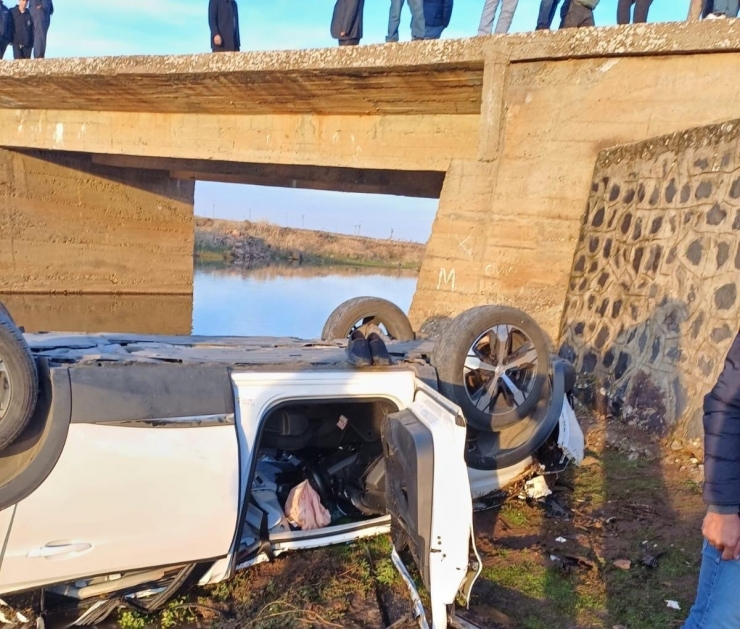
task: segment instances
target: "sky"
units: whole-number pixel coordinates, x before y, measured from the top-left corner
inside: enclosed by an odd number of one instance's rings
[[[381,195],[369,195],[199,182],[196,186],[196,214],[237,219],[268,220],[276,224],[388,238],[392,231],[394,238],[424,242],[429,236],[438,201]],[[56,0],[47,49],[47,57],[179,54],[203,53],[210,50],[206,0],[101,0],[86,3]],[[239,0],[242,51],[317,48],[337,45],[328,32],[335,0]],[[456,0],[450,27],[443,33],[444,38],[471,37],[476,33],[484,0]],[[387,29],[388,0],[365,0],[363,44],[382,43]],[[653,0],[650,21],[676,21],[685,19],[690,0]],[[519,0],[511,32],[525,31],[534,28],[540,0]],[[596,25],[615,24],[617,0],[602,0],[595,12]],[[408,8],[403,9],[401,39],[410,39]]]

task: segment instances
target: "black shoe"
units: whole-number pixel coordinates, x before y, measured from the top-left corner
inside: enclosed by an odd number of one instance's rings
[[[371,366],[373,363],[373,358],[371,352],[370,345],[368,341],[360,331],[356,331],[351,334],[347,347],[348,362],[355,366],[362,367]]]
[[[381,336],[374,332],[373,332],[368,335],[367,339],[374,366],[389,366],[393,363],[391,357]]]

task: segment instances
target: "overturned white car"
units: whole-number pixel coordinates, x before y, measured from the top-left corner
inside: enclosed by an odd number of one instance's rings
[[[535,463],[555,472],[583,456],[583,436],[566,398],[574,379],[572,367],[552,356],[545,336],[528,315],[510,308],[489,306],[472,309],[455,318],[437,341],[416,340],[403,313],[384,300],[361,298],[342,304],[328,320],[321,342],[266,338],[155,337],[126,334],[21,334],[6,311],[0,306],[0,594],[42,590],[42,615],[64,609],[76,625],[96,624],[122,604],[153,612],[189,585],[219,583],[239,570],[289,551],[342,543],[391,531],[396,550],[408,549],[430,594],[432,627],[448,627],[459,591],[467,598],[480,569],[472,534],[474,502],[522,476]],[[347,337],[371,329],[382,332],[394,364],[360,369],[347,362]],[[428,622],[397,552],[392,558],[412,590],[421,627]]]

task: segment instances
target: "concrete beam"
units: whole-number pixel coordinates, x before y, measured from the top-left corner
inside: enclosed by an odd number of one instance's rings
[[[206,160],[171,159],[119,155],[92,155],[93,163],[116,167],[168,171],[173,179],[213,181],[277,187],[300,188],[349,192],[398,195],[427,198],[439,198],[445,174],[441,172],[427,171],[398,171],[270,164],[260,164]]]
[[[135,113],[102,111],[38,110],[12,110],[0,108],[0,145],[9,148],[26,148],[86,153],[171,158],[385,170],[421,170],[445,172],[453,159],[472,158],[476,156],[479,128],[479,115],[394,116],[358,116],[264,115],[256,116]]]

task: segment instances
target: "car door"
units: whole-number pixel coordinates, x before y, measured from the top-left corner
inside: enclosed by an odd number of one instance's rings
[[[162,372],[152,368],[136,374],[137,367],[123,367],[130,372],[110,372],[110,366],[72,376],[72,417],[64,449],[53,471],[33,493],[15,505],[15,513],[0,571],[0,594],[93,576],[216,559],[228,555],[236,530],[239,499],[239,453],[228,370],[216,374],[201,370]]]
[[[432,626],[437,629],[447,628],[449,614],[460,591],[466,598],[480,571],[473,535],[473,507],[464,453],[466,438],[466,425],[459,408],[419,381],[413,403],[408,408],[385,418],[383,425],[383,439],[386,462],[386,491],[388,506],[392,519],[392,537],[397,550],[408,547],[430,595]]]

